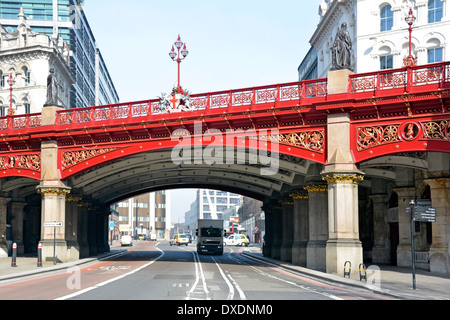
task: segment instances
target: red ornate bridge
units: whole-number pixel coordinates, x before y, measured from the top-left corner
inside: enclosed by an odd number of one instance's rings
[[[450,151],[450,62],[361,74],[348,74],[346,70],[330,72],[327,79],[321,79],[186,96],[184,92],[174,91],[171,97],[130,103],[65,110],[55,107],[45,107],[41,114],[0,117],[0,211],[9,213],[0,215],[0,234],[6,234],[7,223],[12,225],[14,238],[25,251],[41,240],[46,258],[53,254],[53,234],[41,225],[42,220],[67,222],[65,227],[58,231],[58,257],[67,262],[108,250],[107,227],[109,205],[141,193],[182,187],[215,188],[255,197],[264,201],[266,220],[266,244],[264,254],[287,261],[304,256],[292,246],[294,231],[300,234],[301,223],[292,219],[294,202],[296,215],[307,215],[312,233],[302,235],[315,245],[307,249],[308,260],[299,264],[337,274],[345,261],[350,260],[356,265],[362,262],[363,256],[359,230],[359,189],[364,196],[373,195],[380,201],[394,193],[398,196],[398,212],[406,212],[405,204],[423,194],[437,206],[438,224],[433,230],[433,245],[430,251],[430,269],[450,270],[449,264],[440,264],[441,256],[448,257],[447,246],[448,222],[448,155]],[[233,161],[243,154],[250,159],[258,152],[278,155],[279,169],[271,175],[264,175],[260,170],[264,163],[176,163],[172,156],[189,157],[177,149],[184,140],[198,151],[213,153],[208,147],[221,145],[230,131],[233,136]],[[404,188],[404,179],[411,186],[411,170],[434,172],[432,178],[422,176],[420,190],[413,187]],[[385,205],[378,204],[375,234],[379,240],[384,237]],[[404,263],[407,245],[403,243],[397,257]],[[397,229],[403,242],[408,236],[401,233],[409,229],[403,225]],[[155,228],[163,230],[167,228],[161,218]],[[398,216],[398,224],[409,224],[406,218]],[[394,182],[389,191],[383,179]],[[298,208],[306,198],[308,207]],[[399,174],[401,183],[395,186]]]
[[[279,136],[267,138],[269,143],[279,143],[280,153],[325,164],[327,156],[327,115],[334,113],[351,113],[351,149],[355,164],[380,156],[402,152],[421,151],[450,152],[450,102],[450,62],[362,74],[350,75],[347,92],[333,95],[327,93],[327,79],[321,79],[202,94],[191,95],[191,111],[171,113],[161,113],[159,99],[103,106],[58,111],[53,125],[41,126],[41,113],[0,118],[0,172],[2,177],[25,177],[41,180],[41,142],[48,140],[58,141],[58,167],[61,181],[66,180],[82,172],[117,159],[146,151],[172,148],[178,143],[170,139],[174,130],[183,128],[194,135],[194,122],[203,122],[203,130],[211,128],[221,130],[279,130]]]

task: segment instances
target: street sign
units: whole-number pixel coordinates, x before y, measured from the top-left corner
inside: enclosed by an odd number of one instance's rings
[[[431,206],[431,200],[427,199],[420,199],[419,201],[418,199],[416,205],[419,207],[426,207],[430,208]]]
[[[423,222],[428,222],[435,223],[436,221],[436,209],[434,208],[420,207],[419,206],[415,208],[414,221]]]
[[[44,227],[63,227],[63,222],[45,222],[44,225]]]

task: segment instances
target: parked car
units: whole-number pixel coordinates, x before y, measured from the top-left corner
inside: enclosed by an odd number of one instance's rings
[[[229,237],[224,239],[224,244],[227,245],[244,246],[242,245],[248,246],[249,244],[249,242],[246,236],[245,235],[237,234],[233,234],[235,235],[230,235]]]
[[[121,237],[121,246],[133,246],[133,242],[132,237],[128,235],[125,235]]]
[[[170,241],[170,246],[174,245],[178,245],[179,246],[183,244],[187,246],[188,246],[189,240],[189,236],[185,234],[176,234]]]

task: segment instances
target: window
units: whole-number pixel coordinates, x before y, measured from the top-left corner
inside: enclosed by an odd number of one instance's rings
[[[441,62],[443,61],[443,52],[442,48],[432,48],[428,49],[428,63],[432,63]]]
[[[23,73],[24,84],[25,86],[29,86],[31,79],[31,75],[28,68],[27,67],[23,67],[22,69]]]
[[[391,5],[385,5],[381,10],[381,15],[380,13],[381,19],[381,29],[380,29],[382,32],[392,30],[393,24],[393,13],[391,9]]]
[[[443,5],[442,0],[429,0],[428,3],[428,23],[440,22],[442,20],[443,14]]]
[[[4,76],[2,71],[0,69],[0,89],[4,88],[5,86],[5,81]]]
[[[380,70],[392,69],[393,67],[393,56],[391,55],[386,55],[384,56],[380,56]]]

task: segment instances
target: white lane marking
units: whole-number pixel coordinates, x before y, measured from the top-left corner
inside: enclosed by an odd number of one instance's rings
[[[241,300],[246,300],[246,296],[237,283],[233,278],[227,270],[227,274],[226,276],[225,274],[221,268],[218,261],[213,256],[212,258],[215,263],[221,274],[228,286],[230,291],[227,300],[233,300],[234,294],[234,286],[238,292],[240,296]],[[227,278],[227,276],[232,281],[230,282]]]
[[[217,260],[213,257],[212,258],[216,265],[219,271],[229,288],[229,292],[227,298],[227,300],[233,300],[234,294],[234,288],[233,286],[227,278],[223,271],[219,265]]]
[[[209,296],[209,291],[206,284],[206,280],[205,279],[203,270],[200,259],[197,252],[195,251],[186,250],[182,249],[182,250],[187,251],[192,253],[194,260],[195,267],[196,273],[196,280],[190,291],[188,292],[186,297],[185,300],[191,300],[192,298],[191,296],[195,290],[197,286],[200,279],[201,277],[203,285],[203,290],[207,297],[207,300],[212,300]]]
[[[99,284],[93,286],[76,292],[72,294],[68,295],[55,299],[56,300],[66,300],[80,295],[95,289],[99,288],[108,284],[126,277],[135,273],[151,265],[160,259],[165,255],[164,251],[163,251],[157,247],[156,248],[162,253],[157,258],[142,266],[130,272],[117,277],[103,282]]]
[[[302,285],[300,285],[291,281],[285,280],[265,272],[251,265],[246,262],[240,257],[239,257],[242,263],[247,265],[251,268],[256,272],[260,274],[269,278],[275,279],[279,281],[284,282],[291,285],[302,289],[306,291],[312,292],[316,294],[322,295],[331,299],[336,300],[343,300],[343,299],[334,295],[324,292]],[[284,268],[278,266],[269,262],[264,262],[264,264],[272,265],[274,267],[284,271]],[[259,260],[246,256],[248,259],[261,263]],[[291,271],[285,270],[291,273],[296,274]]]

